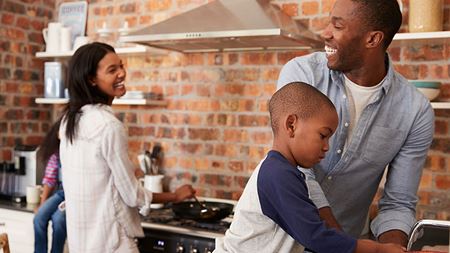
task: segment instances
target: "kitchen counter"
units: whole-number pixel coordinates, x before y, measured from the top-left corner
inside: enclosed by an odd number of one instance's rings
[[[25,202],[21,203],[16,203],[10,200],[0,200],[0,208],[2,209],[6,209],[18,211],[22,211],[26,212],[33,213],[35,208],[37,207],[37,204],[29,204]]]

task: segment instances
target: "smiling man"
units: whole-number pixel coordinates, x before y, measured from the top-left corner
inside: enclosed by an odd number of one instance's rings
[[[330,22],[322,34],[325,41],[325,52],[318,52],[291,60],[283,67],[278,80],[278,89],[291,82],[298,81],[312,84],[331,99],[337,110],[339,118],[339,124],[335,134],[330,141],[330,150],[322,161],[311,170],[303,170],[306,175],[310,197],[319,209],[321,217],[330,226],[340,228],[354,236],[360,236],[367,220],[369,209],[384,172],[388,170],[378,214],[371,224],[371,232],[381,242],[392,242],[406,246],[408,234],[415,221],[416,195],[428,149],[433,138],[434,120],[433,110],[428,100],[421,94],[403,77],[395,71],[386,51],[401,24],[402,18],[397,0],[336,0],[330,16]]]

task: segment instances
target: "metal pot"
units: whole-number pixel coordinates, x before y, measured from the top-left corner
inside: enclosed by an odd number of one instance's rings
[[[226,217],[230,215],[233,211],[234,205],[232,204],[220,202],[211,202],[207,201],[203,202],[207,208],[210,208],[216,210],[213,215],[211,215],[208,217],[201,215],[201,210],[204,208],[196,202],[192,201],[186,202],[172,203],[172,209],[176,216],[180,218],[189,219],[200,221],[212,222],[221,220]]]

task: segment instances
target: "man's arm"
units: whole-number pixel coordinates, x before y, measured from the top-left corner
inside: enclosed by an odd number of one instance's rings
[[[427,156],[428,150],[433,138],[434,128],[434,117],[433,110],[429,104],[422,104],[423,109],[417,112],[417,116],[413,126],[410,131],[404,144],[389,166],[385,185],[383,195],[379,202],[379,212],[377,216],[371,224],[371,229],[376,238],[383,242],[388,242],[399,243],[405,246],[407,241],[407,235],[410,231],[416,220],[415,215],[415,209],[417,202],[417,192],[421,177],[424,163]]]
[[[406,247],[408,241],[408,237],[403,231],[399,230],[391,230],[382,234],[378,237],[378,241],[382,243],[393,243],[401,245],[405,247]]]

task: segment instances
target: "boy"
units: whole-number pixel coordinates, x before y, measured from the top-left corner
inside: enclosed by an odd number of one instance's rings
[[[306,247],[318,253],[357,252],[369,253],[374,252],[392,253],[405,252],[400,246],[392,244],[381,244],[368,240],[357,240],[334,229],[328,229],[319,217],[318,210],[309,198],[303,173],[296,167],[310,168],[324,158],[329,148],[328,143],[338,124],[338,117],[334,106],[330,100],[323,94],[310,85],[304,83],[294,82],[283,87],[274,94],[269,103],[269,109],[274,137],[272,149],[256,168],[248,182],[236,207],[234,218],[232,223],[224,238],[216,239],[216,253],[227,252],[262,253],[292,253],[303,252]]]

